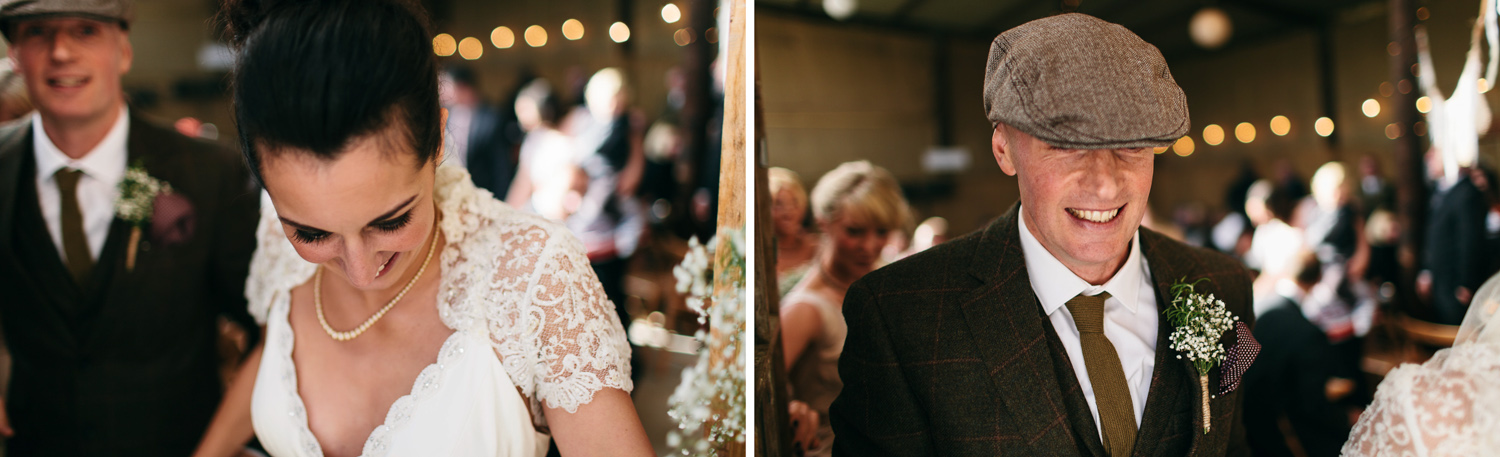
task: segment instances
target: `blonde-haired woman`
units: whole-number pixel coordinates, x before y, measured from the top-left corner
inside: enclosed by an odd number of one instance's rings
[[[773,201],[772,218],[777,251],[776,266],[779,294],[784,296],[805,276],[819,247],[819,237],[808,229],[806,222],[808,210],[808,195],[798,175],[789,169],[778,167],[773,167],[768,170],[769,191]]]
[[[812,211],[825,239],[806,277],[781,299],[780,313],[785,359],[788,365],[793,415],[797,422],[794,426],[794,441],[810,456],[831,455],[832,427],[817,418],[827,417],[829,407],[843,386],[838,374],[837,362],[848,330],[841,312],[845,294],[852,283],[876,268],[889,234],[907,220],[909,209],[896,180],[884,169],[865,161],[843,163],[821,178],[811,193]],[[801,414],[804,410],[817,414]],[[814,428],[810,424],[823,422]]]

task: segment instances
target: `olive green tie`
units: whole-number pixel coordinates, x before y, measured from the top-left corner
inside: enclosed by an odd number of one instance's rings
[[[1104,446],[1112,457],[1125,457],[1132,454],[1137,430],[1131,396],[1117,352],[1103,332],[1104,301],[1111,297],[1107,292],[1096,296],[1078,295],[1066,303],[1080,334],[1080,342],[1089,379],[1092,386],[1104,437]]]
[[[64,251],[68,268],[76,283],[82,285],[87,278],[93,263],[83,225],[77,195],[77,187],[79,180],[84,173],[80,170],[64,168],[56,172],[55,176],[61,198],[61,209],[60,216]]]

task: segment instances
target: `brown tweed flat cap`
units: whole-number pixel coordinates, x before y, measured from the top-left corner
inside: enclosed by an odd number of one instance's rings
[[[0,31],[9,39],[11,26],[21,20],[55,16],[68,16],[83,17],[106,22],[117,22],[123,27],[128,29],[129,25],[133,20],[134,13],[133,2],[129,0],[0,0]]]
[[[1159,50],[1122,26],[1082,14],[1070,13],[1032,21],[997,35],[990,48],[984,83],[984,105],[991,124],[1005,123],[1056,147],[1090,149],[1160,147],[1169,145],[1187,133],[1190,125],[1185,95],[1174,80]]]

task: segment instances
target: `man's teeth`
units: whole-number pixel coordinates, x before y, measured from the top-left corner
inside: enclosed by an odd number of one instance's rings
[[[57,78],[51,80],[52,84],[59,86],[68,87],[81,86],[86,80],[86,78],[80,77],[74,78]]]
[[[1069,209],[1067,210],[1075,217],[1089,221],[1099,223],[1109,222],[1117,215],[1119,208],[1113,210],[1103,211],[1092,211]]]

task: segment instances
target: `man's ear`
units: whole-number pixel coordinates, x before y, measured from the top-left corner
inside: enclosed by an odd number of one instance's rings
[[[120,73],[123,75],[129,73],[133,65],[133,47],[130,41],[130,36],[127,30],[121,29],[119,38],[121,46]]]
[[[992,133],[992,150],[997,163],[1005,174],[1012,176],[1016,176],[1016,170],[1013,158],[1015,151],[1013,147],[1015,145],[1010,142],[1006,130],[1006,126],[1002,124],[997,124]]]

